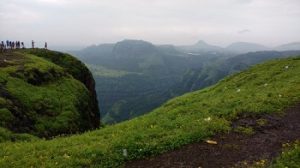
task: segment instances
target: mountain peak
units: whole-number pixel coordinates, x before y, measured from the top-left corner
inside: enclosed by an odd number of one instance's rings
[[[136,45],[154,45],[152,43],[142,40],[129,39],[125,39],[116,43],[117,44],[121,44]]]
[[[248,42],[236,42],[231,44],[226,48],[226,49],[240,53],[245,53],[249,52],[260,51],[269,50],[269,48],[260,44]]]
[[[210,45],[204,41],[204,40],[200,40],[195,44],[198,45]]]
[[[300,50],[300,42],[291,42],[293,43],[289,43],[281,45],[276,47],[275,49],[280,51],[289,50]]]

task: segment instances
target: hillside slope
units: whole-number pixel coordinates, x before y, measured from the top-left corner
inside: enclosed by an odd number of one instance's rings
[[[1,123],[0,140],[17,140],[24,137],[14,133],[26,133],[41,137],[49,137],[61,134],[66,134],[78,132],[99,127],[99,123],[100,119],[95,90],[94,89],[94,81],[90,72],[80,61],[69,55],[52,51],[37,49],[29,49],[3,53],[0,54],[0,115]]]
[[[300,51],[280,51],[282,52],[274,51],[260,51],[258,52],[251,52],[246,54],[242,54],[222,60],[218,60],[204,67],[197,69],[192,69],[186,72],[182,80],[173,90],[179,93],[184,93],[193,91],[198,90],[216,83],[223,78],[231,74],[237,73],[250,67],[256,64],[261,63],[265,61],[277,58],[285,58],[291,56],[295,56],[300,54]]]
[[[159,108],[146,115],[135,119],[94,131],[75,136],[58,138],[48,141],[43,140],[34,142],[8,143],[4,143],[0,144],[0,167],[121,167],[126,161],[152,155],[156,155],[163,152],[172,150],[186,144],[203,140],[217,133],[231,131],[231,121],[241,115],[245,116],[267,114],[279,112],[290,106],[300,102],[300,57],[278,60],[270,61],[224,79],[214,86],[178,97],[169,101]]]

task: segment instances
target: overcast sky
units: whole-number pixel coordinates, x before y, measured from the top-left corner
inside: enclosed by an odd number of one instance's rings
[[[268,46],[272,46],[284,43],[300,41],[300,0],[0,0],[0,39],[22,40],[29,44],[32,39],[40,43],[47,41],[48,45],[79,46],[84,46],[93,44],[108,43],[119,41],[125,39],[142,39],[157,44],[192,44],[199,40],[204,40],[212,44],[224,46],[237,41],[244,41],[260,43]]]

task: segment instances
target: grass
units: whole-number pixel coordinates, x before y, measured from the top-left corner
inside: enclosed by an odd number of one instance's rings
[[[18,142],[19,141],[34,141],[39,139],[38,137],[25,133],[14,133],[4,128],[0,127],[0,143],[10,141]]]
[[[157,154],[174,149],[189,143],[203,140],[216,133],[230,131],[230,121],[236,118],[240,115],[257,115],[265,113],[276,113],[300,101],[300,57],[270,61],[266,63],[258,65],[245,71],[226,78],[214,86],[178,97],[169,101],[159,108],[156,109],[150,113],[132,120],[79,135],[57,138],[49,141],[43,140],[31,142],[26,142],[14,143],[8,142],[0,144],[0,167],[121,167],[128,160],[135,159]],[[123,156],[123,150],[127,150],[128,156]]]
[[[246,127],[238,126],[237,129],[236,127],[234,131],[238,133],[241,133],[247,135],[251,135],[255,134],[255,132],[252,127]]]
[[[270,168],[299,168],[300,162],[300,141],[296,141],[295,143],[291,144],[284,144],[284,149],[281,156],[276,159],[271,165]]]
[[[0,120],[1,118],[0,127],[8,128],[18,132],[23,132],[42,137],[49,137],[61,134],[78,132],[86,130],[91,127],[90,119],[88,117],[91,110],[88,103],[91,100],[89,92],[83,83],[73,78],[68,69],[60,66],[44,58],[29,54],[27,50],[24,51],[11,53],[14,56],[19,56],[15,59],[9,60],[11,62],[10,66],[1,67],[0,72]],[[6,131],[2,131],[4,135],[10,135]],[[8,138],[13,136],[4,136]]]
[[[63,53],[49,50],[39,49],[28,49],[21,51],[21,52],[34,55],[47,60],[50,62],[52,62],[57,65],[65,69],[67,73],[71,74],[74,78],[84,83],[86,82],[87,77],[91,76],[91,74],[87,67],[80,61],[74,57],[68,54]]]

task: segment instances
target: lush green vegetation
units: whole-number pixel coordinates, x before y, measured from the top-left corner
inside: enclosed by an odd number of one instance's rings
[[[159,108],[146,115],[118,124],[112,126],[108,126],[99,130],[69,137],[63,137],[48,141],[43,140],[31,142],[12,143],[8,142],[0,144],[0,167],[120,167],[126,160],[134,159],[156,154],[179,147],[184,144],[203,140],[216,133],[230,130],[230,121],[236,118],[240,115],[258,115],[262,113],[274,113],[282,111],[283,109],[300,101],[300,57],[287,59],[270,61],[224,79],[216,85],[202,90],[187,94],[169,101]]]
[[[27,53],[35,52],[45,57],[50,56],[53,51],[37,50],[22,50],[18,52],[8,53],[4,53],[0,55],[2,60],[7,59],[2,65],[0,72],[0,122],[2,141],[7,140],[25,139],[26,141],[26,135],[20,134],[16,139],[15,133],[27,133],[42,137],[50,137],[56,135],[70,133],[75,133],[96,127],[93,123],[93,119],[96,115],[91,117],[92,109],[91,105],[92,99],[89,91],[82,82],[73,78],[71,67],[65,68],[46,59]],[[76,60],[65,56],[65,59]],[[98,124],[100,118],[96,118]],[[64,64],[69,61],[64,60]],[[52,55],[54,60],[56,57]],[[77,73],[75,69],[73,73]],[[44,55],[41,53],[48,53]]]
[[[103,116],[102,119],[105,123],[111,123],[118,122],[130,119],[143,114],[153,108],[160,106],[164,102],[171,98],[170,94],[167,91],[171,84],[172,78],[157,79],[157,81],[150,76],[133,74],[115,78],[94,76],[97,83],[96,92],[97,90],[99,102]]]
[[[24,133],[14,133],[4,128],[0,127],[0,143],[8,141],[14,141],[12,142],[23,141],[31,141],[38,140],[39,138],[30,134]]]
[[[254,52],[243,54],[228,58],[224,59],[225,58],[217,59],[216,61],[212,61],[200,68],[195,69],[191,69],[186,72],[181,82],[177,86],[173,91],[180,93],[184,93],[197,90],[211,85],[217,83],[221,79],[231,74],[239,72],[248,68],[253,65],[272,59],[279,58],[283,58],[291,56],[295,56],[300,54],[300,51],[286,51],[282,52],[272,51],[262,51],[258,52]]]
[[[300,164],[300,142],[298,141],[297,141],[293,144],[284,144],[284,151],[283,151],[281,156],[275,160],[275,162],[269,167],[274,168],[298,168]]]

